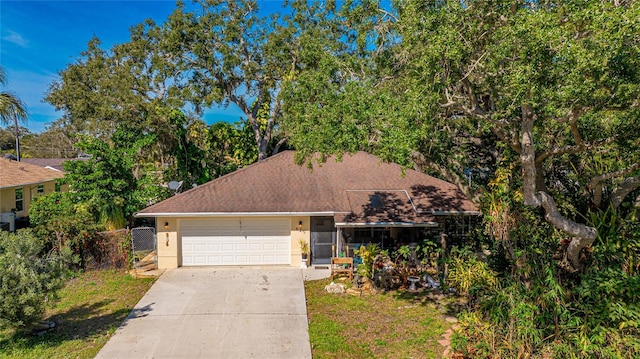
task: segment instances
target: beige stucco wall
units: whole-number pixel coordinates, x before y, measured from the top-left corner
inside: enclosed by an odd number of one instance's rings
[[[0,189],[0,212],[10,212],[13,207],[14,209],[15,205],[15,188],[2,188],[4,189]]]
[[[0,189],[0,212],[9,212],[14,208],[16,208],[15,193],[16,189],[21,188],[23,189],[23,210],[16,212],[16,217],[21,217],[28,216],[30,205],[33,200],[38,197],[37,189],[39,184],[33,184],[31,185],[19,186]],[[52,181],[43,182],[44,186],[44,195],[51,193],[55,191],[55,180],[50,180]],[[64,192],[68,191],[68,185],[61,186],[61,191]]]
[[[181,259],[181,245],[179,229],[179,220],[195,219],[197,218],[178,218],[156,217],[156,225],[158,257],[158,267],[164,269],[176,268],[182,266]],[[291,266],[298,267],[301,265],[301,253],[299,241],[303,240],[310,243],[310,216],[290,216],[291,242]],[[277,217],[265,217],[265,219],[272,218],[279,218]],[[309,257],[306,262],[309,263]]]
[[[179,261],[180,244],[178,238],[178,223],[176,218],[164,218],[158,217],[156,220],[157,246],[158,267],[162,269],[176,268],[182,264]]]
[[[291,222],[291,266],[299,267],[301,264],[301,257],[300,240],[303,240],[310,244],[310,216],[293,216],[290,218]],[[310,260],[310,256],[307,256],[307,266]],[[300,226],[300,222],[302,222],[302,226]]]

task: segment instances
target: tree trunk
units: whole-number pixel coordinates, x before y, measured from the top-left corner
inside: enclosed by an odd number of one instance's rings
[[[258,143],[258,148],[259,152],[258,157],[258,161],[262,161],[268,157],[267,146],[268,143],[267,143],[266,139],[262,138]]]
[[[21,159],[20,143],[19,128],[17,117],[14,120],[15,131],[16,141],[16,153],[17,161],[19,162]]]
[[[594,242],[597,236],[597,232],[595,228],[569,220],[560,213],[554,200],[547,192],[538,190],[536,187],[537,178],[535,158],[535,148],[533,138],[533,127],[536,117],[530,105],[522,105],[522,150],[520,158],[523,171],[523,195],[525,204],[537,208],[542,206],[545,211],[545,220],[557,229],[573,237],[566,250],[566,257],[570,265],[570,270],[576,271],[582,269],[582,264],[580,258],[580,252],[585,248]]]
[[[247,113],[248,120],[252,128],[254,134],[254,138],[258,151],[258,161],[262,161],[268,157],[267,147],[270,140],[267,135],[270,131],[265,131],[265,135],[261,132],[260,125],[257,118],[250,113]]]
[[[533,140],[533,127],[536,117],[530,105],[522,105],[522,134],[520,159],[523,172],[523,195],[525,205],[536,207],[540,207],[540,203],[536,195],[536,179],[535,148]]]

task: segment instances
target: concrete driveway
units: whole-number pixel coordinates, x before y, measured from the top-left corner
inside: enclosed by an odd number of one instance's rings
[[[232,268],[202,267],[167,270],[140,301],[129,316],[95,358],[307,358],[311,358],[302,270],[288,267],[236,267]]]

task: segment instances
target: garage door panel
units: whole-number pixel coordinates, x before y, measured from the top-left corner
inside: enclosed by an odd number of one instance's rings
[[[290,223],[288,219],[282,219],[226,218],[228,219],[198,220],[181,220],[180,225],[182,244],[182,265],[187,266],[216,265],[245,265],[276,264],[290,264],[290,249],[291,245],[290,232]]]
[[[249,243],[248,248],[251,251],[257,251],[262,250],[262,244],[260,243]]]
[[[249,247],[247,243],[237,243],[235,246],[235,250],[238,251],[246,251],[250,248]]]
[[[221,246],[221,250],[224,251],[233,251],[237,248],[236,247],[234,243],[222,243]],[[211,240],[215,240],[215,237],[214,239]]]
[[[214,252],[219,251],[222,249],[222,245],[219,243],[208,243],[207,250],[209,252]]]

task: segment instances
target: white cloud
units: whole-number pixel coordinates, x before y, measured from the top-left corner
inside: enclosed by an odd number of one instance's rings
[[[8,30],[8,35],[4,36],[3,39],[7,41],[15,44],[23,48],[24,48],[28,47],[28,43],[29,41],[23,37],[22,36],[22,35],[14,31],[10,30]]]

